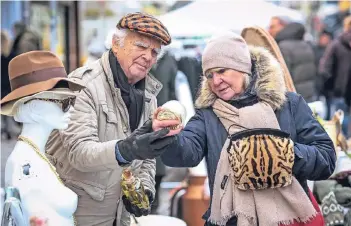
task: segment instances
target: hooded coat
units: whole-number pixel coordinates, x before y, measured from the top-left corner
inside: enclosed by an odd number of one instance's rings
[[[307,180],[321,180],[326,179],[334,172],[336,157],[334,147],[332,142],[328,135],[322,127],[313,116],[311,111],[307,104],[299,94],[286,92],[282,70],[274,57],[265,49],[258,47],[250,47],[252,63],[252,73],[253,79],[249,87],[243,95],[231,103],[240,108],[252,104],[252,100],[256,98],[269,104],[275,111],[281,129],[289,134],[294,143],[295,161],[293,169],[293,173],[304,189],[308,194]],[[175,140],[165,151],[161,157],[163,162],[170,167],[193,167],[199,164],[202,159],[206,158],[211,199],[213,192],[213,188],[217,166],[220,158],[220,153],[228,134],[222,124],[213,111],[212,106],[217,97],[211,90],[205,77],[198,98],[196,101],[197,110],[195,116],[193,116],[182,131],[177,135]],[[234,217],[226,224],[232,226],[236,226],[236,218]],[[210,215],[210,207],[203,217],[206,221]]]
[[[278,44],[290,73],[293,81],[296,88],[296,92],[302,95],[303,98],[308,102],[314,101],[317,96],[317,67],[315,64],[315,60],[314,51],[311,45],[305,41],[303,39],[305,33],[305,29],[303,25],[298,23],[289,23],[283,30],[279,32],[275,38]]]

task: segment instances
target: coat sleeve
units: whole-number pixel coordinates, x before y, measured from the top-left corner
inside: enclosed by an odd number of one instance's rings
[[[320,124],[313,116],[311,110],[303,98],[299,94],[297,97],[296,106],[292,106],[295,110],[294,117],[297,135],[297,139],[294,144],[295,158],[295,162],[293,168],[293,173],[298,179],[319,180],[323,180],[329,178],[335,169],[336,155],[333,143],[324,129]]]
[[[319,74],[321,74],[324,78],[325,80],[332,77],[334,73],[335,63],[335,53],[336,47],[335,43],[331,43],[331,44],[327,46],[327,48],[324,53],[320,61],[319,68]]]
[[[166,151],[162,154],[161,158],[164,164],[171,167],[194,167],[198,165],[204,157],[206,149],[207,144],[206,138],[205,121],[201,110],[197,110],[196,114],[191,118],[182,132],[176,136],[177,139],[169,146],[168,146]]]
[[[98,135],[98,121],[96,112],[97,110],[91,96],[88,87],[80,92],[77,98],[74,108],[70,111],[71,115],[71,122],[69,126],[66,130],[60,132],[61,139],[66,150],[68,150],[68,160],[73,167],[82,172],[93,172],[105,170],[111,170],[118,167],[118,163],[115,156],[115,147],[117,140],[113,140],[105,142],[100,142]]]
[[[145,188],[152,192],[153,198],[155,198],[156,192],[155,187],[156,181],[155,183],[156,167],[156,159],[147,159],[141,161],[141,164],[138,171],[137,170],[137,175]],[[152,114],[155,110],[157,106],[157,102],[156,97],[153,97],[151,101],[152,101],[151,104],[150,111]]]
[[[156,164],[156,160],[154,159],[145,159],[147,160],[142,160],[142,163],[137,173],[138,178],[140,179],[142,183],[145,188],[152,192],[153,196],[154,199],[156,191],[155,188],[155,184]]]

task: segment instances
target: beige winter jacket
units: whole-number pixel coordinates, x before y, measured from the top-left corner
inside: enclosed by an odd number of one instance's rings
[[[78,194],[79,200],[76,216],[79,225],[102,225],[111,226],[117,212],[117,225],[128,225],[129,214],[122,208],[120,182],[122,167],[118,165],[115,155],[115,146],[117,141],[125,138],[130,135],[129,118],[128,111],[121,97],[120,90],[114,87],[114,81],[109,62],[108,51],[100,59],[84,67],[79,68],[71,73],[69,77],[82,80],[87,88],[82,90],[77,98],[74,108],[71,112],[71,122],[68,128],[61,132],[52,132],[47,145],[47,154],[67,186]],[[151,117],[157,106],[156,97],[162,86],[154,77],[148,75],[146,79],[145,102],[143,113],[139,126]],[[132,165],[135,173],[141,180],[146,188],[154,192],[155,160],[136,161]]]

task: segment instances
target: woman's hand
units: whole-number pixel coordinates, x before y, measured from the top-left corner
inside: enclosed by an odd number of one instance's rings
[[[162,108],[160,107],[158,108],[157,108],[153,115],[152,122],[152,127],[153,131],[157,131],[162,129],[164,128],[168,128],[172,126],[176,126],[182,123],[181,122],[180,120],[161,120],[163,121],[157,120],[157,116],[160,110],[162,110]],[[170,130],[170,132],[165,136],[172,136],[178,134],[183,128],[183,126],[181,124],[178,129],[174,130]]]

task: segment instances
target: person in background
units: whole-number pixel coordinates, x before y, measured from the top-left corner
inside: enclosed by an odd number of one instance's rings
[[[157,97],[157,102],[158,106],[161,106],[168,101],[176,99],[175,92],[175,81],[178,69],[177,66],[177,62],[174,56],[166,48],[163,48],[158,56],[157,63],[151,68],[150,72],[157,80],[161,82],[163,86],[159,93]],[[166,168],[159,156],[156,160],[156,172],[155,181],[156,193],[154,202],[152,208],[152,213],[156,213],[157,209],[159,205],[159,195],[160,187],[162,180],[166,173]]]
[[[2,29],[1,34],[1,99],[11,92],[11,88],[9,78],[8,71],[8,67],[9,63],[14,56],[10,52],[10,48],[11,42],[8,33]],[[2,138],[9,140],[12,139],[13,136],[18,135],[20,131],[19,127],[12,117],[4,116],[6,115],[1,115],[1,134]]]
[[[130,13],[121,18],[110,40],[110,49],[104,53],[100,59],[70,73],[69,77],[82,81],[87,88],[81,91],[76,100],[75,106],[71,112],[71,122],[66,130],[53,132],[49,139],[46,152],[48,157],[56,167],[57,171],[67,187],[74,191],[78,196],[78,206],[75,215],[78,225],[91,226],[95,225],[104,226],[125,226],[130,225],[130,213],[137,217],[150,214],[150,208],[141,208],[121,194],[121,175],[124,167],[130,167],[136,177],[138,177],[145,188],[145,192],[150,203],[155,199],[155,158],[162,154],[158,151],[170,142],[167,129],[153,132],[150,118],[157,107],[156,97],[163,85],[149,74],[151,67],[155,64],[162,45],[170,44],[171,38],[165,26],[157,19],[150,15],[142,13]]]
[[[285,16],[276,16],[271,18],[268,29],[269,34],[274,38],[276,37],[279,32],[285,28],[285,26],[291,23],[291,19],[289,17]]]
[[[332,33],[329,32],[325,30],[323,30],[319,35],[317,44],[315,46],[315,63],[318,68],[320,60],[321,59],[327,47],[331,42],[333,39]]]
[[[162,106],[165,103],[170,100],[174,100],[176,99],[175,92],[175,80],[178,69],[176,60],[172,53],[170,52],[166,49],[162,49],[161,52],[158,57],[157,62],[152,68],[150,72],[155,78],[161,82],[163,86],[158,96],[157,95],[157,100],[158,106]]]
[[[291,75],[297,92],[308,102],[316,101],[318,97],[317,88],[317,68],[315,64],[315,58],[312,46],[304,40],[305,30],[304,26],[302,24],[294,22],[286,22],[289,20],[278,17],[273,17],[270,23],[269,32],[275,39],[279,46],[281,52]]]
[[[313,46],[314,50],[315,58],[315,64],[317,68],[317,72],[318,71],[320,60],[322,57],[327,47],[333,39],[332,35],[333,34],[325,30],[323,30],[319,35],[318,41],[317,44]],[[319,74],[319,72],[316,73],[318,74],[317,77],[316,86],[319,98],[320,97],[321,98],[327,96],[327,94],[324,87],[324,81],[323,76]],[[328,105],[327,108],[328,109],[329,109]],[[329,118],[328,114],[327,117],[328,118]]]
[[[42,41],[39,35],[38,35],[33,31],[28,28],[24,23],[20,22],[14,24],[13,31],[15,39],[14,39],[11,51],[12,56],[16,56],[26,52],[37,50],[41,50],[42,48]]]
[[[8,67],[10,56],[9,58],[10,44],[10,39],[6,31],[2,30],[1,31],[1,98],[5,97],[5,96],[11,92],[11,90],[8,72]]]
[[[343,33],[329,44],[320,62],[319,69],[319,73],[323,76],[325,87],[327,94],[327,100],[329,103],[330,108],[329,113],[331,118],[336,110],[340,109],[344,111],[345,115],[343,123],[343,131],[347,137],[351,134],[348,127],[350,115],[351,95],[351,48],[351,16],[345,18],[344,22]]]

